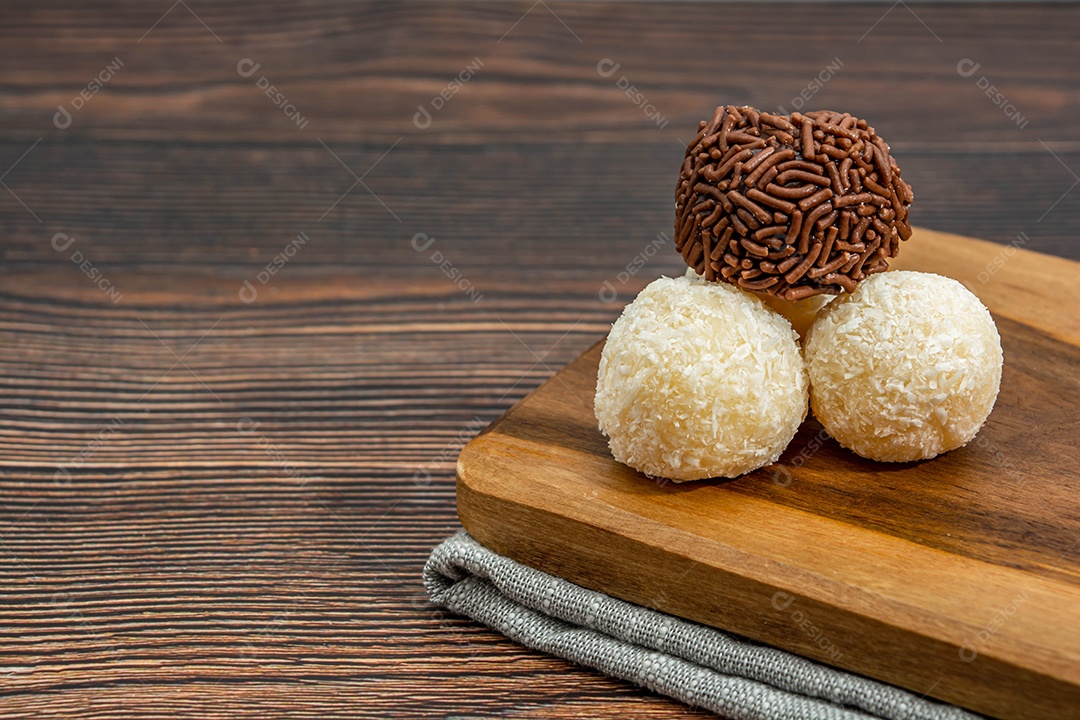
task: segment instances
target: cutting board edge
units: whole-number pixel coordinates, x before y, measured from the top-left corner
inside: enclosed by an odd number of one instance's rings
[[[582,508],[582,498],[563,496],[557,479],[541,491],[546,500],[554,499],[569,510],[560,515],[564,520],[620,536],[670,555],[671,559],[710,568],[715,573],[735,573],[806,601],[829,604],[830,609],[894,627],[899,631],[920,635],[931,622],[939,624],[939,640],[951,644],[957,653],[983,626],[964,619],[961,612],[911,589],[913,581],[924,583],[915,587],[940,587],[953,575],[984,578],[978,597],[968,597],[966,613],[989,618],[1015,598],[1017,587],[1024,587],[1027,616],[1062,616],[1062,592],[1080,608],[1080,590],[1050,579],[1034,577],[1029,572],[955,554],[901,537],[740,494],[732,495],[731,523],[756,522],[760,528],[771,521],[774,538],[787,526],[800,526],[811,536],[843,537],[852,557],[797,556],[777,547],[763,547],[744,542],[727,519],[700,518],[692,533],[660,518],[606,505],[615,512],[599,513]],[[493,466],[500,456],[521,456],[544,451],[534,443],[493,430],[474,439],[463,451],[458,466],[458,490],[511,502],[531,512],[548,512],[542,502],[532,502],[526,488],[500,481],[510,475]],[[1014,622],[995,633],[995,647],[981,649],[983,653],[1007,663],[1005,645],[1015,655],[1034,658],[1043,664],[1067,663],[1060,678],[1080,686],[1080,645],[1054,647],[1055,653],[1038,655],[1049,648],[1025,641],[1025,627]],[[866,578],[857,573],[835,576],[836,562],[858,562],[861,547],[879,552],[879,566],[885,578]],[[490,470],[474,478],[471,466],[486,461]],[[458,505],[464,524],[468,514],[467,505]],[[593,505],[604,502],[599,495],[587,502]],[[633,515],[634,522],[619,521],[620,516]],[[1018,666],[1042,674],[1036,666]],[[907,579],[893,582],[893,576]]]
[[[854,620],[856,632],[844,636],[845,655],[857,658],[853,663],[832,655],[828,649],[815,645],[810,636],[791,636],[782,612],[772,604],[777,593],[788,589],[706,566],[711,575],[696,585],[729,587],[742,596],[750,592],[751,598],[732,603],[721,616],[702,610],[700,592],[680,592],[678,584],[672,582],[662,596],[595,572],[595,567],[586,565],[580,546],[564,539],[583,529],[593,539],[588,545],[598,557],[635,557],[636,571],[641,573],[643,555],[655,558],[647,568],[661,574],[681,559],[601,527],[589,526],[541,508],[533,508],[471,486],[467,466],[457,481],[459,520],[468,532],[483,545],[502,555],[581,586],[784,649],[850,672],[858,673],[979,712],[1000,717],[1024,716],[1032,708],[1040,713],[1029,717],[1061,718],[1080,704],[1080,686],[981,652],[970,662],[959,661],[960,647],[919,633],[921,653],[910,653],[913,632],[869,618],[842,612],[840,620],[825,620],[834,609],[793,594],[792,605],[816,628],[814,637],[839,637],[838,624]],[[781,612],[781,619],[773,626],[761,624],[739,612],[745,605]],[[902,647],[908,649],[907,661],[874,662],[868,670],[867,659],[890,654],[882,650]],[[1001,688],[1018,684],[1039,689],[1038,698],[1018,701],[1014,693],[1003,692]],[[526,529],[539,526],[554,530],[541,536]]]

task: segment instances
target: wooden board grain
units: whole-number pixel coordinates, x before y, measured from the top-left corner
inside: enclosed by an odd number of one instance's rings
[[[810,418],[777,464],[734,480],[676,484],[654,481],[612,460],[592,414],[592,400],[601,345],[595,346],[503,416],[462,451],[458,464],[458,511],[465,528],[493,550],[592,588],[727,630],[987,714],[1021,718],[1077,718],[1080,709],[1080,567],[1075,551],[1080,532],[1080,462],[1077,458],[1080,340],[1075,314],[1080,264],[920,229],[902,253],[899,265],[952,275],[979,292],[998,320],[1006,358],[1001,394],[988,424],[969,446],[923,463],[878,464],[843,450]],[[986,267],[994,267],[995,283],[979,281]]]

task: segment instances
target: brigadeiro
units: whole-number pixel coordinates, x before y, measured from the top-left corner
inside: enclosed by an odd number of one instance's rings
[[[860,280],[887,269],[887,260],[897,254],[900,242],[911,236],[907,213],[914,197],[886,143],[866,121],[845,113],[822,111],[781,115],[758,111],[750,106],[718,106],[712,120],[699,122],[699,131],[687,148],[676,191],[675,245],[688,265],[709,281],[723,281],[792,302],[816,295],[853,291]]]

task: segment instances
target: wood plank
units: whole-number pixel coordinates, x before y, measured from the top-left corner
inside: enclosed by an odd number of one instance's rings
[[[889,139],[918,195],[914,219],[925,225],[1008,244],[1025,231],[1029,248],[1080,259],[1080,191],[1069,189],[1079,162],[1077,7],[998,3],[951,6],[853,4],[791,6],[577,3],[478,3],[301,2],[292,4],[46,0],[0,4],[0,176],[0,669],[0,715],[15,717],[403,717],[491,716],[623,718],[703,717],[702,712],[533,651],[423,603],[418,573],[429,549],[454,529],[453,456],[462,442],[595,342],[618,313],[597,294],[610,280],[623,302],[654,276],[679,272],[680,258],[665,250],[624,281],[619,275],[671,225],[671,194],[682,132],[720,100],[787,105],[836,57],[844,64],[812,100],[866,113]],[[248,306],[236,293],[302,230],[311,240]],[[475,58],[484,66],[422,130],[412,117]],[[117,57],[124,66],[60,129],[53,115]],[[78,249],[124,296],[114,305],[70,258]],[[80,455],[116,417],[124,422],[58,485],[55,466]],[[1031,123],[1021,130],[977,84],[985,75]],[[309,120],[301,129],[257,86],[264,76]],[[436,249],[484,295],[472,303],[431,257]],[[619,86],[625,76],[666,119],[662,128]],[[357,185],[320,140],[360,176],[397,140],[401,142],[364,179],[378,199]],[[246,415],[260,422],[258,434],[240,436],[235,424]],[[140,320],[180,355],[213,328],[181,365]],[[424,255],[409,245],[421,231],[438,240]],[[78,239],[66,254],[49,243],[61,231]],[[970,78],[955,72],[962,57],[982,64]],[[596,71],[604,57],[622,64],[609,78]],[[236,71],[244,57],[261,65],[248,79]],[[1029,528],[1044,547],[1049,526]]]
[[[481,153],[469,147],[397,145],[364,180],[377,197],[358,186],[347,192],[355,179],[317,142],[287,146],[224,147],[218,144],[106,143],[45,139],[3,179],[41,220],[41,224],[7,192],[0,196],[3,273],[46,262],[79,277],[69,258],[78,249],[108,277],[123,270],[201,270],[242,280],[261,271],[302,231],[308,239],[274,278],[350,269],[363,275],[428,276],[436,287],[451,285],[431,258],[437,251],[483,293],[511,277],[537,297],[552,285],[574,278],[584,301],[593,300],[607,279],[632,295],[649,278],[680,271],[681,258],[665,243],[652,245],[663,232],[670,238],[674,218],[672,198],[682,151],[674,142],[554,145],[516,143],[490,146]],[[917,198],[911,213],[917,224],[1009,245],[1024,233],[1024,249],[1080,258],[1080,188],[1067,192],[1073,179],[1053,155],[1041,148],[1035,153],[974,154],[970,152],[896,151]],[[365,172],[389,146],[349,141],[333,148],[358,174]],[[0,143],[0,167],[15,161],[30,143]],[[57,252],[49,242],[60,231],[77,239],[67,253]],[[648,262],[623,283],[618,276],[643,252]],[[435,238],[435,244],[420,254],[411,243],[418,232]],[[1064,162],[1080,171],[1080,151],[1058,152]],[[974,176],[982,177],[977,192],[956,192]],[[1017,166],[1040,181],[1014,182]]]
[[[258,302],[243,307],[235,300],[237,280],[198,273],[132,271],[116,276],[126,298],[115,306],[82,276],[40,270],[5,274],[0,305],[0,716],[264,718],[267,711],[336,717],[443,717],[481,706],[488,712],[543,717],[585,713],[595,717],[705,717],[671,701],[521,647],[463,618],[437,611],[426,602],[419,574],[431,547],[457,529],[452,462],[463,441],[550,375],[530,351],[491,316],[482,322],[458,289],[422,278],[359,282],[351,271],[329,278],[282,277]],[[513,330],[542,352],[570,331],[548,355],[548,363],[563,364],[591,343],[609,317],[571,327],[580,296],[514,299],[508,288],[489,295]],[[56,464],[78,458],[115,416],[124,424],[58,483]],[[140,317],[179,355],[220,322],[185,359],[190,372],[140,323]],[[260,423],[256,433],[240,434],[236,422],[245,415]]]
[[[982,712],[1007,717],[1070,718],[1080,705],[1080,636],[1061,629],[1080,626],[1080,515],[1073,500],[1080,487],[1075,456],[1069,449],[1078,437],[1074,409],[1080,398],[1074,369],[1080,362],[1080,333],[1068,313],[1047,312],[1051,301],[1070,307],[1080,300],[1075,283],[1078,264],[1017,250],[986,285],[986,302],[997,317],[1007,360],[998,403],[989,423],[970,446],[924,463],[889,465],[863,460],[838,446],[810,419],[777,464],[729,482],[656,483],[614,461],[595,424],[591,407],[600,347],[593,347],[465,447],[458,462],[458,506],[463,525],[488,547],[578,583],[794,651]],[[1002,252],[997,245],[918,229],[905,264],[971,278]],[[1021,278],[1045,280],[1019,291]]]
[[[190,1],[163,16],[168,6],[54,1],[13,6],[0,15],[0,60],[7,69],[0,95],[13,126],[31,141],[43,134],[117,139],[300,140],[308,134],[339,141],[368,140],[485,145],[499,138],[539,142],[624,142],[679,137],[719,101],[789,108],[804,90],[821,107],[838,105],[855,114],[874,118],[889,142],[962,142],[996,146],[1005,138],[1040,150],[1033,134],[1049,140],[1080,142],[1080,134],[1067,111],[1076,90],[1080,51],[1066,30],[1080,23],[1080,8],[998,3],[987,7],[921,4],[915,13],[874,3],[830,7],[796,4],[778,14],[771,7],[641,4],[629,13],[615,3],[426,3],[330,2],[281,8],[251,1],[224,6]],[[63,131],[51,126],[52,115],[117,57],[124,64]],[[423,130],[413,124],[414,115],[478,59],[483,65]],[[985,75],[1031,125],[1021,130],[976,84]],[[300,129],[255,84],[265,76],[310,124]],[[262,66],[250,78],[240,77],[236,65],[247,57]],[[982,65],[973,76],[961,77],[956,64],[967,57]],[[606,58],[622,66],[606,78],[596,68]],[[630,83],[644,95],[640,103],[625,94]],[[64,42],[39,41],[46,27]],[[651,119],[642,109],[647,102],[657,109]],[[175,62],[176,48],[183,48],[184,63]]]

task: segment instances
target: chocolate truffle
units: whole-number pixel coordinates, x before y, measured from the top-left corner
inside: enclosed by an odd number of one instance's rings
[[[794,331],[785,319],[765,306],[760,299],[731,285],[684,277],[658,279],[646,287],[614,323],[601,356],[594,407],[601,431],[609,438],[609,445],[615,459],[651,476],[681,481],[737,476],[774,462],[790,442],[807,412],[807,376]]]
[[[687,148],[676,191],[675,243],[687,264],[709,280],[721,281],[793,301],[819,294],[852,291],[863,278],[887,269],[887,259],[897,255],[900,241],[911,236],[908,213],[913,196],[886,144],[866,121],[841,112],[825,111],[779,115],[731,105],[718,107],[711,121],[699,123],[699,131]]]
[[[825,307],[811,327],[803,347],[811,384],[811,408],[822,425],[841,445],[866,458],[879,461],[910,461],[926,459],[962,446],[974,438],[990,414],[998,394],[1003,358],[999,335],[991,315],[975,295],[953,279],[929,273],[894,271],[870,277],[852,293],[843,295]]]

